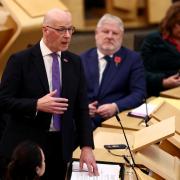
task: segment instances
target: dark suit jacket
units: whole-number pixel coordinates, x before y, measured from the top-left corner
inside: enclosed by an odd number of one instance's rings
[[[114,58],[115,56],[121,57],[121,61],[117,66],[113,59],[110,63],[110,66],[106,75],[102,83],[101,88],[99,88],[99,73],[98,62],[97,49],[95,48],[89,50],[82,54],[81,55],[82,60],[85,71],[85,75],[87,80],[88,88],[88,94],[89,102],[96,100],[98,100],[100,105],[102,104],[115,102],[118,106],[120,112],[124,110],[132,108],[137,106],[141,104],[146,93],[145,83],[144,70],[142,60],[138,54],[126,48],[122,47],[119,51],[114,54]]]
[[[162,36],[159,32],[156,32],[149,34],[145,39],[142,45],[141,50],[141,54],[143,59],[146,72],[147,87],[148,95],[150,96],[155,95],[153,96],[158,96],[160,92],[161,91],[165,90],[163,87],[162,83],[162,79],[168,77],[177,73],[180,68],[180,54],[174,45],[173,45],[167,41],[163,40]]]
[[[0,89],[0,108],[11,115],[11,120],[8,124],[1,142],[0,149],[1,153],[7,156],[11,154],[12,150],[17,143],[25,139],[35,140],[41,143],[45,140],[45,133],[49,130],[52,114],[41,112],[36,112],[36,107],[37,99],[49,93],[49,89],[47,77],[43,60],[39,44],[38,44],[31,48],[11,56],[8,62],[2,78]],[[76,128],[81,146],[89,146],[93,147],[93,142],[91,126],[88,113],[87,93],[84,78],[83,68],[79,57],[67,51],[62,53],[62,58],[61,56],[62,64],[62,96],[69,100],[68,110],[63,114],[61,119],[62,123],[61,127],[62,137],[63,156],[65,160],[69,160],[72,154],[73,136],[74,129]]]

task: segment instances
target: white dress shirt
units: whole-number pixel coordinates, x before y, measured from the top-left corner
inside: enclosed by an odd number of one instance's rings
[[[99,86],[102,80],[103,73],[107,64],[107,62],[104,58],[105,55],[103,54],[97,49],[98,60],[99,72]],[[110,55],[111,58],[113,55]]]

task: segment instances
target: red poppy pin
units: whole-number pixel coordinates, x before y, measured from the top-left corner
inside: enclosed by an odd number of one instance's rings
[[[118,56],[115,56],[114,61],[117,67],[118,65],[119,64],[120,64],[122,60],[122,58]]]

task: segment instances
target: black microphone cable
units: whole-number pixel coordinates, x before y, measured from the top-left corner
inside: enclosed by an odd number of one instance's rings
[[[125,160],[132,168],[134,172],[137,179],[138,180],[139,180],[138,177],[138,176],[134,168],[136,165],[137,168],[137,165],[135,163],[135,161],[132,154],[128,141],[123,127],[119,117],[117,113],[115,116],[120,125],[122,129],[125,140],[126,141],[128,150],[130,154],[130,156],[132,160],[132,165],[126,156],[123,156]]]

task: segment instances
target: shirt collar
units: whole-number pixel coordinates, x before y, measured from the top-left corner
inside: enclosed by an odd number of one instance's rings
[[[104,57],[105,55],[98,50],[100,49],[97,49],[97,53],[98,57],[99,60],[104,59]],[[114,56],[112,55],[108,55],[112,58]]]
[[[40,42],[40,46],[41,52],[43,57],[47,56],[53,53],[45,44],[42,38]],[[60,58],[61,56],[61,51],[57,51],[59,52],[55,52],[59,55]]]

